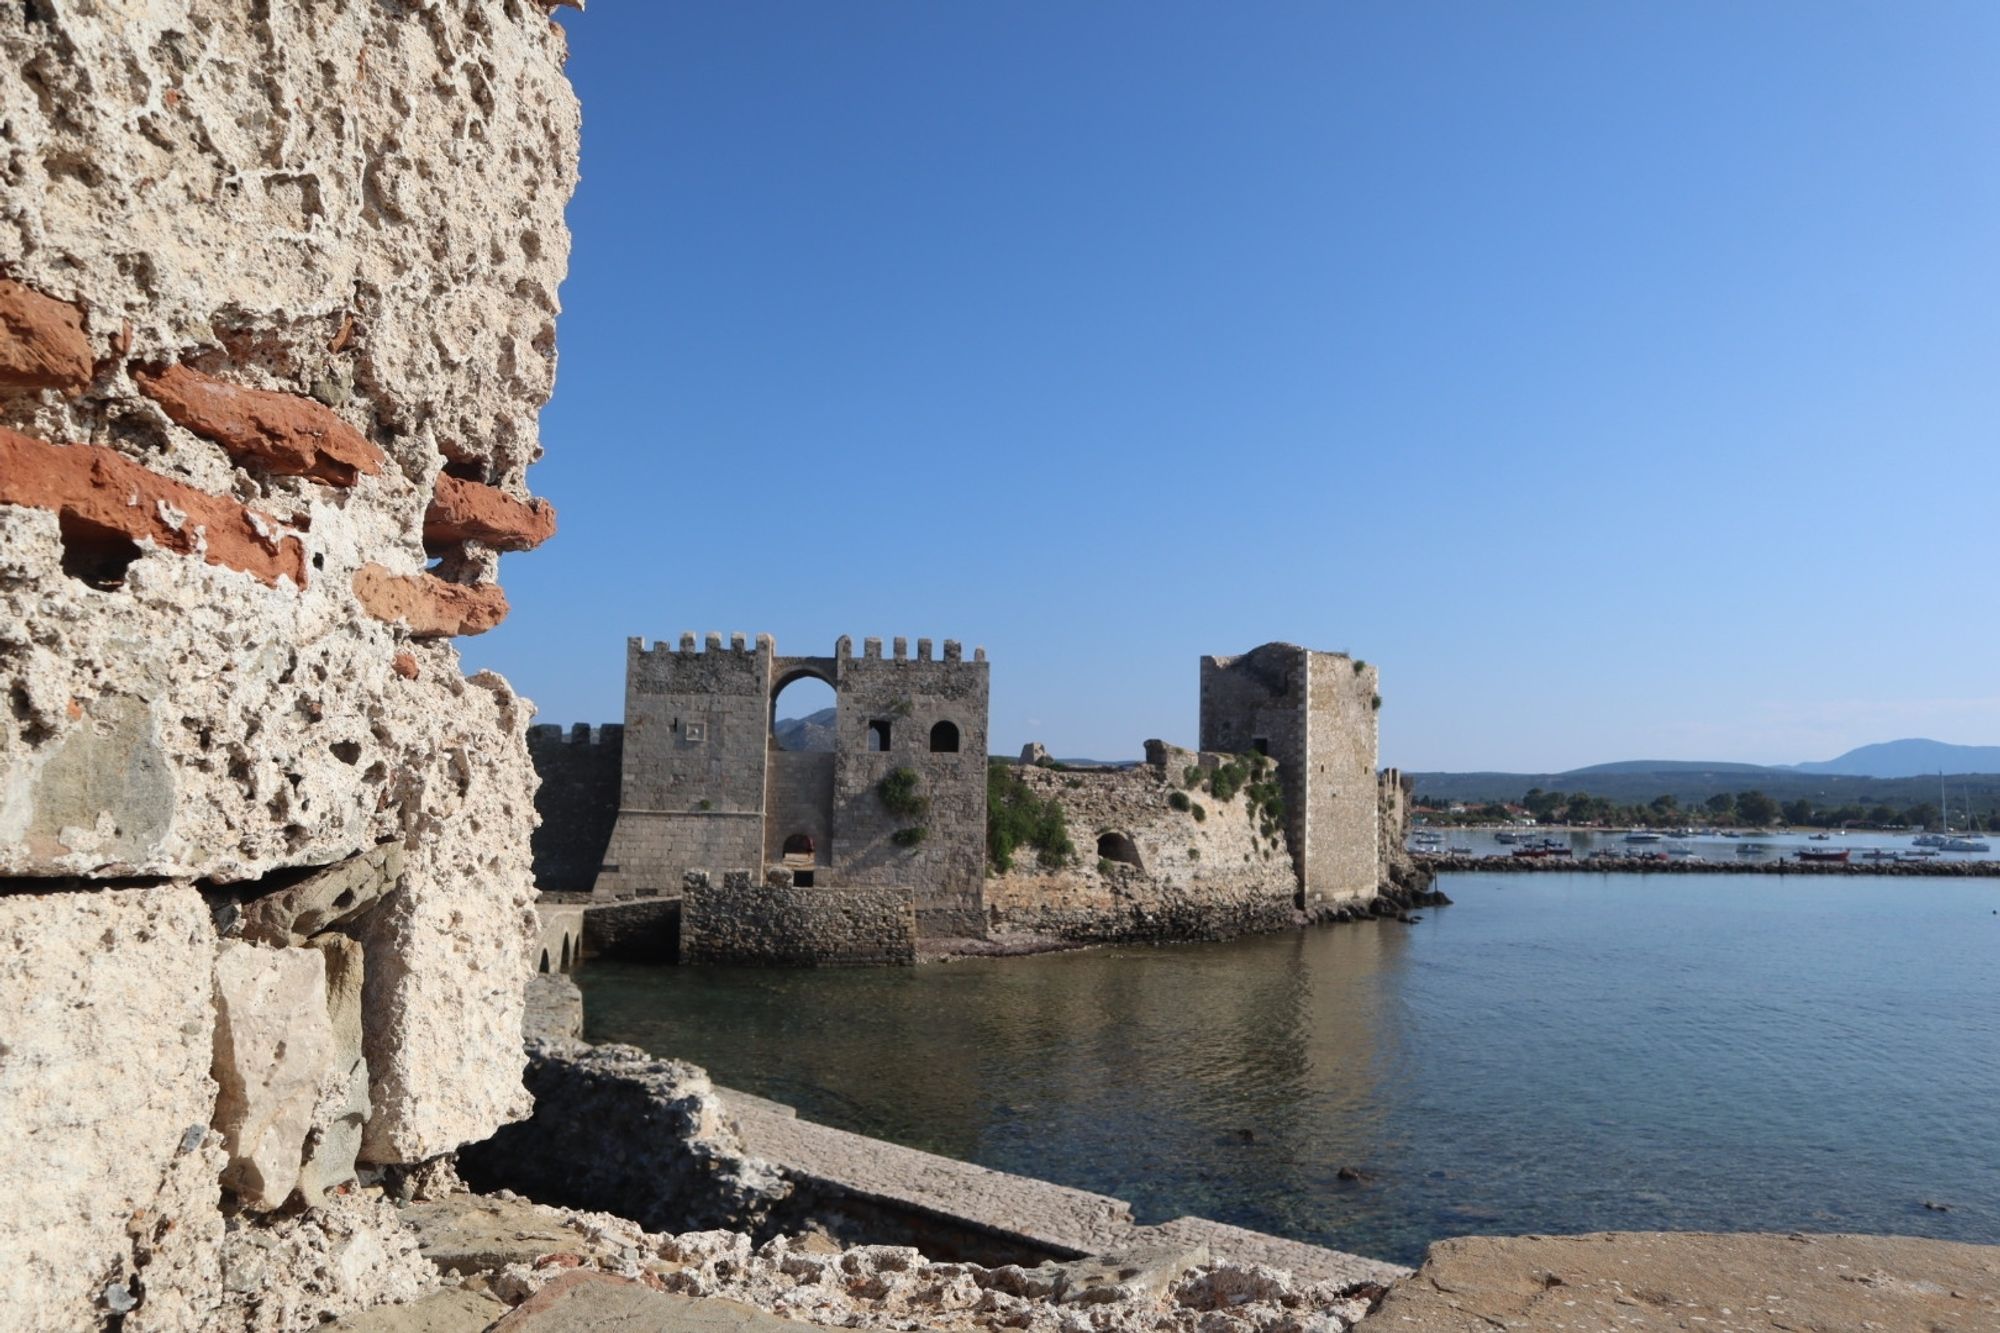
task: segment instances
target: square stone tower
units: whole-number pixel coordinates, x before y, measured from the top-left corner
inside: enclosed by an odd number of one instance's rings
[[[1276,761],[1285,802],[1287,839],[1298,880],[1298,906],[1304,909],[1362,901],[1374,896],[1378,886],[1379,826],[1376,771],[1379,682],[1377,669],[1345,654],[1313,651],[1288,643],[1268,643],[1238,656],[1206,656],[1201,659],[1200,746],[1203,751],[1267,754]]]
[[[630,640],[618,819],[595,886],[596,894],[678,894],[685,872],[789,869],[799,887],[893,887],[910,889],[921,935],[982,934],[989,665],[981,648],[967,661],[958,641],[946,640],[936,658],[931,640],[895,639],[887,657],[880,639],[866,639],[860,657],[844,635],[826,657],[778,657],[772,638],[710,635],[699,652],[694,634],[684,634],[677,649]],[[835,745],[831,751],[784,751],[772,735],[777,694],[798,679],[824,680],[836,695]],[[900,809],[885,796],[884,783],[904,769],[908,800]]]

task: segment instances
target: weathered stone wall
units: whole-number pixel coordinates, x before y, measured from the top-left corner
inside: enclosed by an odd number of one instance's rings
[[[1280,839],[1263,837],[1247,793],[1220,802],[1187,781],[1187,769],[1200,767],[1203,756],[1156,742],[1147,742],[1153,762],[1126,769],[1065,771],[1025,764],[1014,770],[1036,795],[1061,803],[1077,854],[1073,864],[1054,871],[1038,865],[1032,852],[1022,852],[1008,873],[991,876],[984,889],[989,922],[995,933],[1026,931],[1080,941],[1215,939],[1288,927],[1296,922],[1294,874]],[[1218,756],[1204,756],[1212,769]]]
[[[944,659],[932,660],[930,640],[918,639],[916,659],[909,659],[906,640],[898,638],[885,659],[879,639],[866,639],[862,657],[851,656],[844,638],[840,644],[834,806],[834,883],[909,887],[916,895],[920,931],[927,936],[976,935],[982,931],[981,893],[985,871],[985,810],[989,668],[982,651],[963,661],[958,643],[946,641]],[[913,770],[928,808],[922,816],[898,815],[884,806],[878,790],[882,780],[899,767]],[[956,731],[954,751],[933,750],[933,734],[941,724]],[[870,725],[887,724],[889,749],[869,750]],[[912,847],[897,844],[896,833],[921,827],[924,839]]]
[[[1200,665],[1200,749],[1227,754],[1265,753],[1279,761],[1280,782],[1286,806],[1285,833],[1295,876],[1295,897],[1302,906],[1308,739],[1305,710],[1304,650],[1274,642],[1237,657],[1203,656]]]
[[[738,633],[726,649],[719,634],[708,634],[700,652],[692,633],[682,635],[677,649],[662,642],[649,650],[639,638],[629,639],[620,810],[596,890],[599,895],[673,892],[688,867],[757,864],[762,854],[766,744],[769,732],[771,639],[761,634],[752,646]]]
[[[786,841],[801,835],[812,840],[812,869],[815,874],[831,866],[833,843],[833,802],[836,756],[832,751],[792,752],[771,748],[768,752],[767,809],[764,840],[764,864],[777,865],[784,862]]]
[[[1311,911],[1350,905],[1372,897],[1380,875],[1374,778],[1379,680],[1374,668],[1345,654],[1316,652],[1286,643],[1270,643],[1238,656],[1205,656],[1201,663],[1201,745],[1204,750],[1238,753],[1261,751],[1280,761],[1287,838],[1298,877],[1298,906]]]
[[[1356,903],[1374,896],[1380,881],[1379,829],[1376,773],[1378,672],[1374,667],[1342,654],[1309,653],[1305,659],[1308,678],[1305,824],[1303,882],[1307,908]]]
[[[590,893],[605,859],[618,815],[624,728],[617,724],[594,728],[581,723],[567,732],[557,725],[530,726],[526,743],[539,780],[534,800],[539,822],[532,839],[532,866],[536,888],[547,892]]]
[[[682,895],[681,958],[686,963],[748,963],[793,965],[904,964],[915,962],[917,920],[911,891],[898,887],[797,888],[789,883],[755,883],[747,872],[726,872],[720,876],[692,875]]]
[[[812,840],[815,885],[903,886],[912,889],[925,935],[975,935],[982,929],[981,892],[985,866],[985,770],[989,666],[981,649],[967,662],[957,641],[946,640],[935,657],[932,641],[896,639],[887,657],[880,639],[866,639],[860,657],[843,636],[831,657],[777,657],[771,637],[708,637],[704,651],[685,633],[677,650],[630,640],[619,813],[593,889],[600,898],[675,893],[688,870],[725,866],[761,868],[783,862],[785,842],[800,834]],[[771,740],[771,710],[784,686],[806,675],[824,680],[837,691],[834,752],[784,752]],[[880,800],[880,782],[900,767],[915,772],[922,814],[892,812]],[[541,773],[546,785],[571,784],[572,770],[552,747]],[[549,807],[587,800],[581,792],[542,797]]]
[[[0,1190],[0,1324],[67,1329],[122,1314],[126,1330],[240,1324],[249,1297],[214,1282],[224,1185],[250,1222],[289,1200],[313,1206],[364,1161],[405,1164],[447,1151],[525,1112],[518,1038],[533,918],[528,843],[534,783],[523,736],[529,711],[497,675],[464,678],[449,637],[491,627],[506,611],[498,558],[548,537],[554,513],[524,486],[554,370],[554,314],[569,243],[560,216],[575,181],[577,109],[561,70],[564,40],[540,6],[509,0],[392,7],[352,0],[261,7],[183,0],[109,9],[34,1],[0,17],[0,685],[0,926],[14,946],[0,976]],[[331,1282],[318,1309],[352,1308],[388,1288]],[[384,1252],[382,1282],[408,1274]]]

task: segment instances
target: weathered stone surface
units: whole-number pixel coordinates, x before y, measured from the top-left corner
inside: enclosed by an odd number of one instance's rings
[[[399,1210],[404,1221],[417,1236],[423,1255],[446,1273],[463,1274],[500,1269],[512,1263],[533,1264],[549,1255],[616,1257],[617,1248],[594,1244],[584,1232],[565,1225],[558,1212],[523,1199],[472,1193],[458,1193],[437,1199],[406,1204]]]
[[[1740,1333],[1775,1333],[1779,1330],[1980,1330],[2000,1327],[2000,1247],[1876,1236],[1671,1233],[1601,1233],[1581,1236],[1470,1237],[1436,1243],[1417,1274],[1397,1284],[1363,1329],[1399,1333],[1488,1333],[1495,1328],[1566,1330],[1570,1333],[1663,1333],[1693,1328]]]
[[[495,487],[440,473],[424,520],[423,539],[430,546],[473,539],[500,550],[516,551],[534,548],[555,534],[556,512],[546,500],[537,498],[524,502]]]
[[[331,1190],[353,1179],[364,1126],[369,1110],[369,1078],[363,1047],[362,1002],[365,961],[360,943],[340,934],[328,934],[310,940],[308,946],[323,955],[333,1052],[314,1112],[297,1185],[299,1196],[309,1206],[319,1205]]]
[[[1192,1270],[1212,1261],[1206,1244],[1188,1245],[1126,1245],[1110,1252],[1060,1264],[1046,1265],[1057,1273],[1052,1293],[1057,1303],[1095,1305],[1125,1301],[1142,1302],[1157,1300]]]
[[[420,1256],[414,1236],[402,1226],[393,1207],[373,1191],[329,1196],[321,1205],[306,1212],[263,1217],[248,1225],[239,1217],[224,1235],[220,1251],[220,1281],[190,1293],[189,1318],[174,1324],[127,1320],[126,1328],[135,1332],[243,1329],[247,1333],[307,1333],[329,1319],[384,1305],[415,1300],[438,1287],[437,1272]],[[153,1300],[150,1289],[142,1315]]]
[[[340,1319],[324,1327],[324,1333],[481,1333],[509,1311],[504,1303],[486,1294],[461,1288],[448,1288],[423,1297],[409,1304],[382,1306]]]
[[[1176,1247],[1029,1267],[936,1261],[913,1247],[876,1244],[844,1248],[821,1234],[775,1237],[758,1246],[738,1231],[651,1234],[620,1217],[500,1200],[491,1212],[479,1198],[458,1198],[448,1206],[475,1221],[468,1242],[451,1250],[459,1281],[520,1303],[512,1327],[591,1328],[608,1315],[632,1320],[619,1328],[762,1327],[774,1316],[829,1327],[981,1333],[1003,1327],[1046,1333],[1344,1333],[1368,1308],[1365,1297],[1336,1283],[1314,1281],[1263,1266],[1198,1258],[1199,1248]],[[679,1298],[667,1306],[642,1300],[634,1289]]]
[[[326,406],[300,395],[243,387],[178,364],[133,372],[132,379],[141,392],[158,403],[173,421],[223,446],[235,460],[278,475],[302,475],[341,486],[352,486],[358,476],[381,472],[382,453]]]
[[[988,877],[986,899],[996,942],[1018,932],[1077,941],[1211,939],[1292,926],[1298,884],[1280,832],[1269,832],[1245,789],[1220,800],[1199,785],[1219,760],[1175,747],[1149,741],[1150,762],[1124,769],[1062,770],[1023,764],[1010,770],[1035,796],[1061,804],[1077,856],[1065,866],[1042,866],[1032,848],[1019,849],[1009,872]]]
[[[406,856],[401,842],[387,842],[311,874],[295,884],[263,895],[242,906],[241,933],[245,939],[275,946],[303,944],[310,937],[350,923],[398,886]]]
[[[304,547],[278,519],[169,478],[100,446],[52,444],[0,427],[0,504],[36,507],[57,514],[73,564],[79,551],[113,542],[148,542],[180,555],[197,554],[208,563],[248,573],[270,584],[284,577],[298,588],[306,584]]]
[[[558,973],[537,973],[528,980],[523,1027],[524,1039],[529,1042],[548,1041],[563,1042],[580,1040],[583,1032],[584,1010],[581,991],[568,976]]]
[[[207,907],[192,886],[176,885],[142,889],[69,890],[0,895],[0,1200],[0,1326],[24,1329],[92,1328],[104,1314],[98,1300],[107,1284],[125,1289],[142,1274],[149,1304],[169,1269],[201,1279],[198,1255],[207,1252],[209,1273],[222,1226],[215,1180],[223,1155],[206,1128],[215,1104],[211,1064],[211,962],[215,941]]]
[[[452,583],[431,574],[398,575],[378,564],[368,563],[355,572],[352,585],[355,595],[369,614],[385,622],[402,624],[413,637],[430,638],[480,634],[502,622],[509,609],[503,590],[496,584],[467,585]]]
[[[541,1289],[495,1325],[495,1333],[589,1333],[594,1330],[644,1330],[671,1333],[796,1333],[800,1325],[728,1299],[697,1299],[665,1293],[638,1281],[599,1272],[578,1271],[565,1274]]]
[[[752,1226],[791,1188],[774,1170],[746,1155],[703,1070],[683,1062],[657,1059],[631,1046],[547,1042],[533,1045],[525,1080],[534,1097],[534,1116],[460,1152],[461,1171],[478,1188],[510,1188],[544,1201],[609,1210],[655,1228],[713,1225]]]
[[[92,355],[81,312],[74,305],[46,296],[10,279],[0,278],[0,390],[51,388],[75,394],[88,386],[93,374]]]
[[[502,0],[416,7],[352,0],[273,6],[171,0],[138,6],[13,5],[0,10],[0,136],[11,175],[0,195],[0,271],[20,286],[73,301],[89,351],[105,352],[83,393],[2,392],[0,539],[0,869],[7,876],[155,877],[223,886],[338,861],[393,839],[407,854],[398,889],[344,929],[365,935],[369,1140],[384,1161],[429,1159],[527,1109],[518,1081],[523,979],[531,930],[526,839],[534,783],[521,738],[529,712],[496,677],[465,680],[449,643],[424,645],[358,607],[352,579],[364,565],[414,572],[441,454],[516,496],[539,449],[536,418],[553,382],[556,293],[568,251],[560,214],[575,181],[576,107],[561,70],[565,38],[538,6]],[[68,1147],[40,1145],[34,1190],[17,1190],[0,1228],[47,1222],[8,1261],[48,1301],[90,1275],[107,1317],[128,1300],[125,1328],[300,1327],[422,1285],[349,1192],[301,1215],[239,1214],[218,1249],[220,1136],[205,1132],[214,1095],[159,1149],[120,1136],[149,1134],[190,1041],[207,1087],[215,939],[204,915],[199,1021],[148,995],[120,1007],[147,1040],[112,1035],[120,1077],[81,1076]],[[53,985],[31,1031],[0,1028],[10,1051],[88,1051],[98,1019]],[[89,1226],[117,1229],[116,1251],[85,1253],[69,1238],[76,1180],[94,1181]],[[124,1230],[119,1214],[126,1172],[155,1177],[159,1224]],[[319,1080],[318,1130],[349,1121],[356,1101],[352,1066]],[[467,542],[451,571],[469,584],[493,578],[498,555]],[[153,965],[144,943],[114,932],[141,981]],[[227,1257],[230,1301],[199,1301]],[[148,377],[156,401],[130,372],[169,364],[189,371]],[[207,1221],[174,1210],[204,1196]],[[72,338],[64,383],[83,375]],[[37,1326],[85,1326],[66,1312]]]
[[[216,958],[215,1078],[219,1088],[214,1119],[230,1158],[221,1179],[249,1208],[272,1209],[282,1204],[297,1184],[307,1136],[322,1083],[332,1066],[335,1044],[327,1003],[324,956],[318,950],[266,948],[240,941],[225,940]]]

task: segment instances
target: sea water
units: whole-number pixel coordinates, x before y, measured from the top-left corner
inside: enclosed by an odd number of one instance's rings
[[[1639,1229],[1860,1231],[2000,1243],[2000,880],[1576,874],[1454,875],[1440,882],[1457,905],[1425,911],[1417,924],[1363,923],[1216,944],[1109,948],[1030,958],[959,961],[912,969],[803,971],[587,964],[581,972],[591,1040],[627,1042],[706,1066],[718,1082],[789,1103],[809,1118],[923,1149],[1128,1199],[1144,1223],[1193,1214],[1408,1263],[1444,1235]]]

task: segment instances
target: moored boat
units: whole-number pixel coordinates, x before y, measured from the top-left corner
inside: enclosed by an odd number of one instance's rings
[[[1798,850],[1795,854],[1799,861],[1809,863],[1847,863],[1851,854],[1851,849],[1846,848],[1832,849],[1807,848]]]

